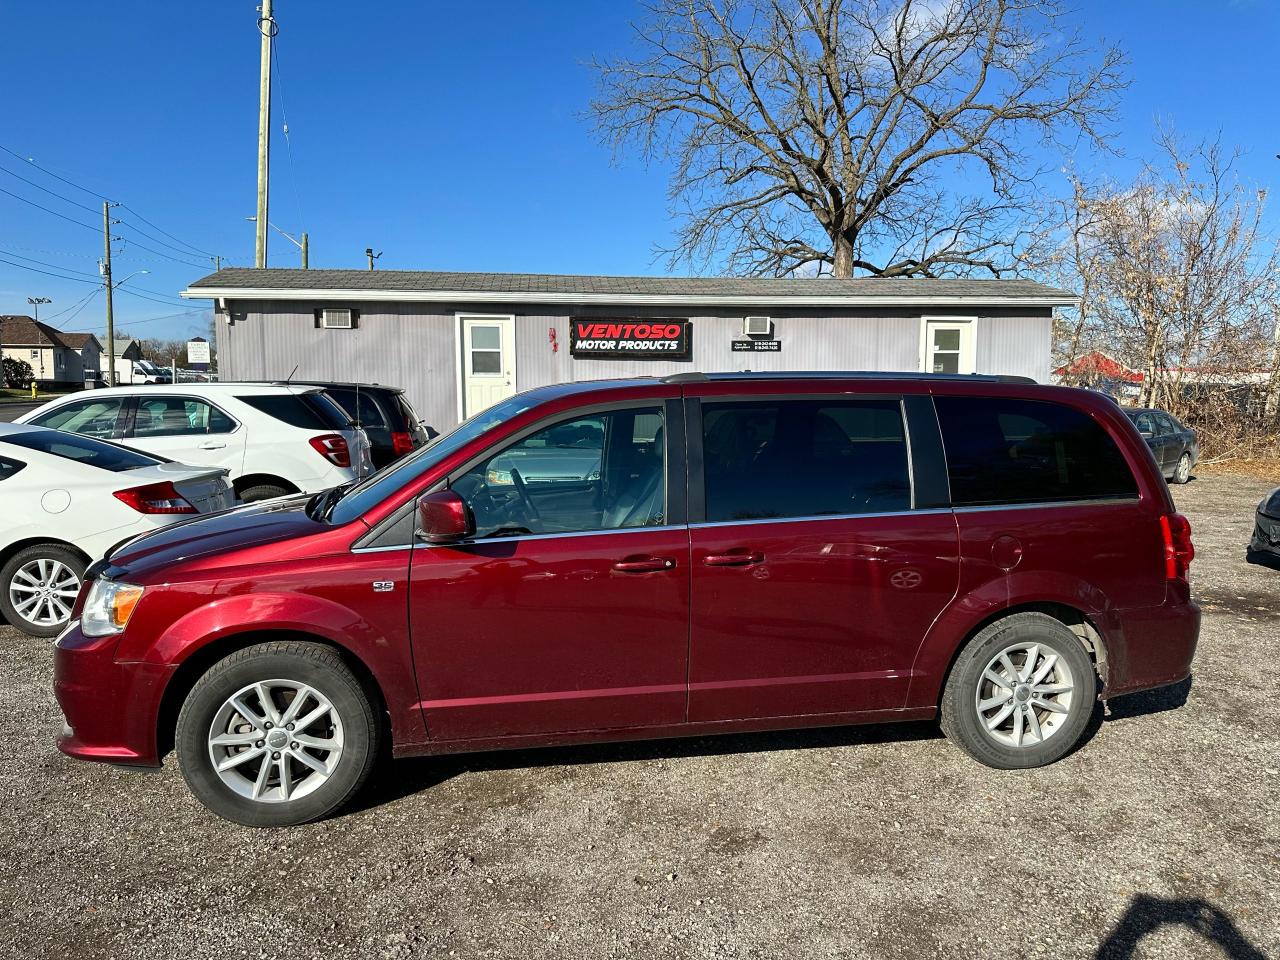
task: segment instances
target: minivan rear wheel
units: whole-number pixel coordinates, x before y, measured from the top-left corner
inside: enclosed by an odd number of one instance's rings
[[[1077,637],[1061,622],[1043,613],[1028,612],[1010,615],[983,628],[965,645],[950,673],[942,698],[941,724],[946,735],[979,762],[998,769],[1030,768],[1052,763],[1070,752],[1083,737],[1096,704],[1097,678],[1093,663]]]
[[[181,772],[196,798],[217,815],[248,826],[289,826],[330,816],[348,802],[367,780],[378,755],[380,728],[368,694],[335,650],[320,644],[293,641],[276,641],[245,648],[220,661],[198,680],[180,710],[175,738]]]

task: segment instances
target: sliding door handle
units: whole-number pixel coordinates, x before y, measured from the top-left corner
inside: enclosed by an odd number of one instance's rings
[[[731,566],[747,566],[761,563],[765,560],[764,553],[744,550],[742,551],[733,551],[722,554],[709,554],[703,558],[703,563],[708,566],[726,567]]]
[[[637,573],[658,572],[675,568],[676,564],[674,559],[663,557],[633,557],[613,563],[613,569],[618,572],[627,573]]]

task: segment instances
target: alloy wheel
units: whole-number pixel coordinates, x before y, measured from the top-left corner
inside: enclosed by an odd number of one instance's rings
[[[1006,647],[994,656],[983,671],[975,695],[975,708],[981,728],[999,743],[1016,748],[1029,747],[1043,742],[1061,729],[1070,713],[1074,684],[1071,671],[1064,658],[1045,645],[1034,642],[1023,642]]]
[[[80,577],[73,569],[58,559],[45,557],[30,560],[15,571],[9,583],[9,597],[14,610],[31,624],[40,627],[52,627],[68,621],[81,585]]]
[[[321,787],[333,774],[342,758],[344,741],[342,720],[331,701],[317,689],[304,683],[280,678],[249,684],[228,698],[215,714],[206,739],[212,767],[221,781],[238,795],[260,803],[282,803],[303,798]]]
[[[1177,464],[1175,480],[1179,483],[1185,483],[1189,480],[1190,466],[1190,456],[1184,453]]]

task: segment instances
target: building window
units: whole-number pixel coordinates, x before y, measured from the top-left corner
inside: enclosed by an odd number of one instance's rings
[[[970,374],[976,371],[974,340],[975,321],[971,319],[926,319],[923,324],[922,361],[922,371],[927,373],[950,374]]]
[[[471,358],[471,373],[476,374],[489,374],[500,375],[502,371],[501,328],[497,326],[474,325],[470,328],[471,338],[470,350]]]

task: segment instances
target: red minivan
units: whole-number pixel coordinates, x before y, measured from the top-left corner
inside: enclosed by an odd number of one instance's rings
[[[982,764],[1007,769],[1057,761],[1081,740],[1097,700],[1187,678],[1201,619],[1189,593],[1190,534],[1144,441],[1118,407],[1100,394],[985,376],[743,373],[559,384],[511,397],[359,484],[199,518],[126,543],[89,571],[69,627],[57,641],[56,692],[67,722],[58,746],[72,757],[153,767],[174,746],[189,788],[214,812],[245,825],[293,825],[335,812],[363,785],[386,738],[395,756],[869,722],[939,719],[946,734]]]

